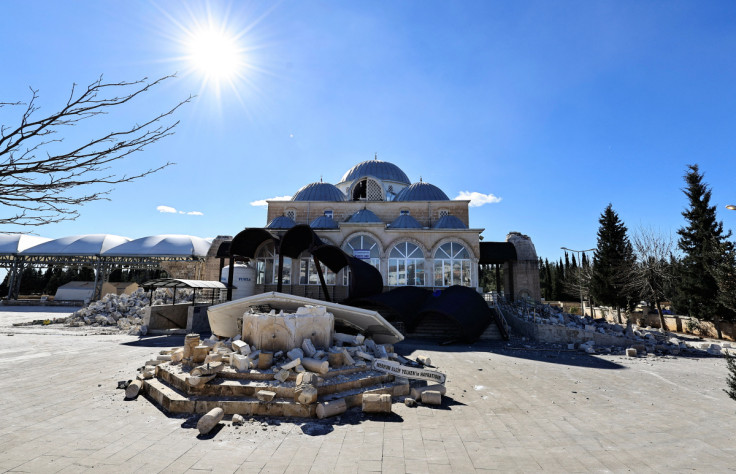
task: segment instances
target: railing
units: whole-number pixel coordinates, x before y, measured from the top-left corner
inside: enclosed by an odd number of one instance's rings
[[[504,314],[499,304],[499,300],[504,299],[496,292],[492,292],[488,293],[484,293],[483,296],[489,307],[495,309],[496,321],[498,327],[504,340],[508,340],[510,333],[510,327]]]

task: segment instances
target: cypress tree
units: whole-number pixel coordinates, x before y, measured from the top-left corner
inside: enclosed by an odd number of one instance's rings
[[[597,248],[594,252],[592,277],[590,290],[593,297],[599,303],[617,308],[618,323],[622,323],[620,311],[621,307],[632,308],[636,302],[634,293],[627,285],[629,274],[635,263],[633,248],[627,235],[627,229],[609,203],[599,219],[600,226],[598,232]]]
[[[698,165],[689,165],[685,178],[687,187],[683,190],[688,199],[689,206],[682,214],[688,224],[677,231],[679,235],[678,246],[683,253],[683,257],[678,267],[679,284],[674,303],[679,312],[686,312],[691,316],[701,320],[714,321],[719,339],[721,335],[719,324],[721,318],[730,319],[734,314],[720,303],[718,285],[714,273],[724,255],[732,251],[734,245],[727,240],[731,235],[731,231],[724,233],[723,224],[716,219],[716,207],[710,205],[711,192],[699,171]]]
[[[551,269],[549,262],[546,258],[545,260],[545,277],[546,275],[545,282],[546,282],[545,289],[545,297],[548,301],[553,298],[553,293],[554,289]]]

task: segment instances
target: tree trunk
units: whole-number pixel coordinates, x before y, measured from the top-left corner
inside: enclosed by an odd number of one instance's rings
[[[617,320],[618,324],[622,324],[621,312],[621,308],[619,307],[617,307]]]
[[[661,305],[660,301],[657,301],[656,304],[658,314],[660,323],[661,329],[663,333],[666,333],[666,326],[661,307]]]

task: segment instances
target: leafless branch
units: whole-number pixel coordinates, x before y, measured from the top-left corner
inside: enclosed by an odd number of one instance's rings
[[[128,103],[174,75],[169,75],[149,82],[148,77],[137,81],[105,83],[102,76],[85,88],[80,89],[74,83],[67,100],[60,110],[47,116],[38,117],[38,91],[31,88],[31,98],[27,103],[15,102],[0,102],[0,107],[26,105],[16,127],[0,126],[0,204],[6,207],[6,214],[0,217],[0,224],[33,226],[74,219],[79,215],[78,207],[88,202],[106,199],[111,189],[90,192],[89,187],[100,184],[109,186],[134,181],[171,165],[171,162],[128,175],[115,172],[112,165],[172,134],[179,121],[166,122],[183,105],[191,101],[191,96],[162,113],[127,128],[94,136],[83,143],[57,153],[51,150],[63,146],[64,140],[60,132],[63,127],[76,125],[85,120],[107,114],[110,108]]]

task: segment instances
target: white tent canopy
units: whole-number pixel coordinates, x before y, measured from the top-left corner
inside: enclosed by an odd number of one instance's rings
[[[41,243],[22,251],[20,255],[29,256],[97,256],[115,247],[130,241],[130,238],[111,234],[88,234],[60,238]]]
[[[48,238],[23,234],[0,234],[0,255],[15,255],[29,248],[49,241],[50,239]]]
[[[205,257],[210,248],[211,244],[208,240],[198,237],[187,235],[163,234],[136,239],[123,244],[104,252],[102,256],[109,257],[184,257],[190,256],[199,257]]]

